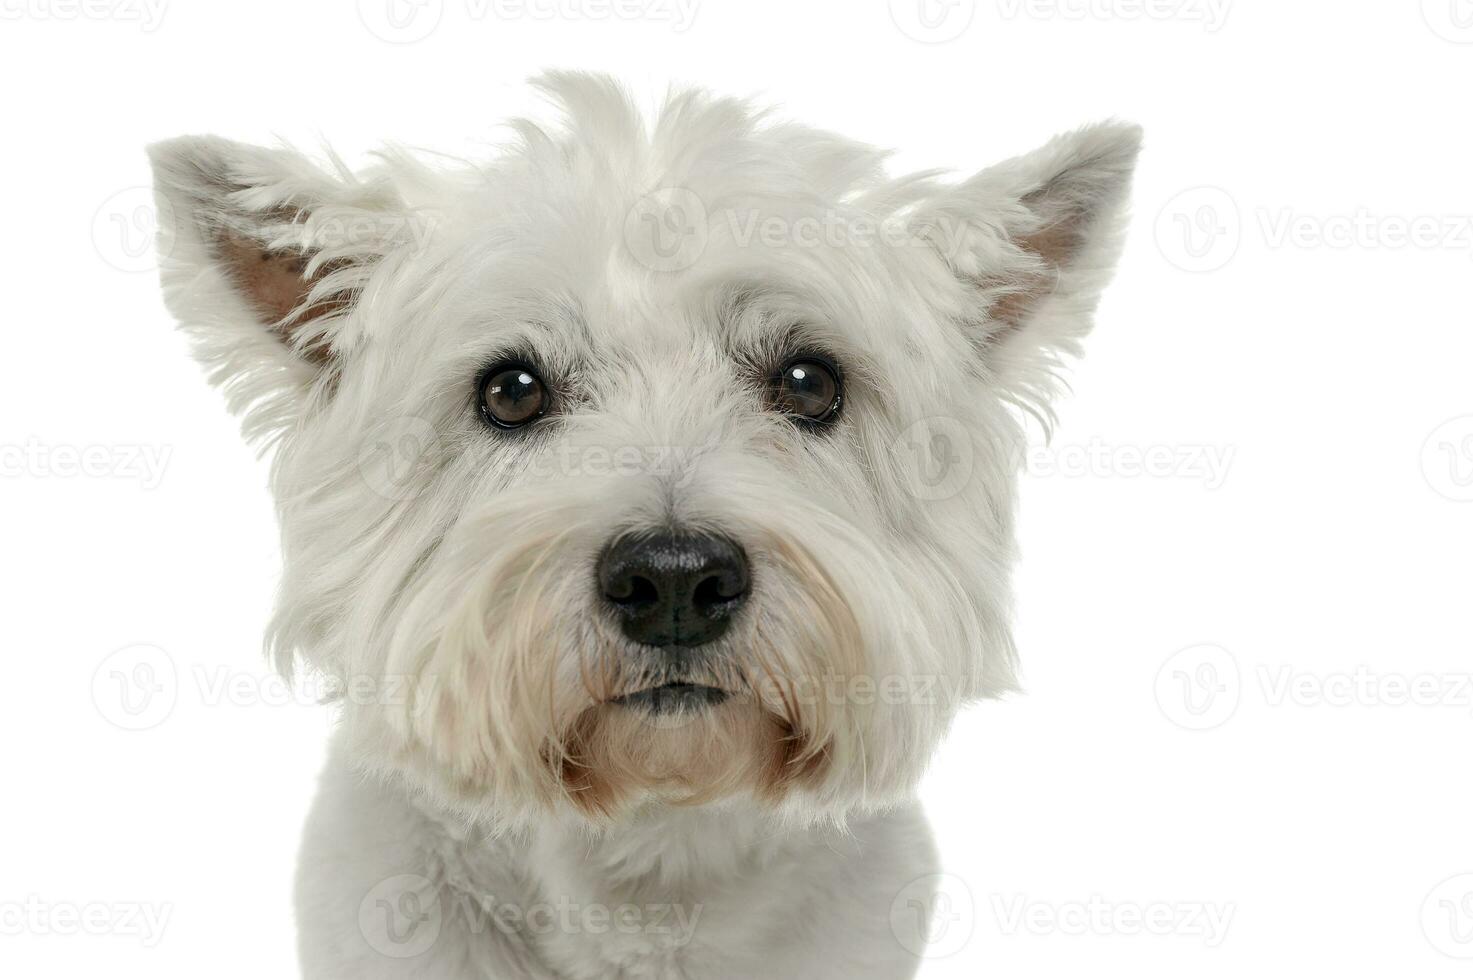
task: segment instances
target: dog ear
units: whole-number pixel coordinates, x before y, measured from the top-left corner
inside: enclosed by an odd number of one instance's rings
[[[1111,276],[1123,241],[1126,206],[1142,133],[1137,125],[1109,122],[1061,135],[1033,152],[993,166],[932,199],[919,213],[920,233],[940,251],[953,273],[971,287],[963,293],[963,307],[952,311],[965,324],[991,375],[1022,405],[1049,420],[1048,400],[1062,355],[1078,355],[1078,341],[1089,331],[1098,297]]]
[[[405,210],[385,179],[359,180],[335,158],[327,171],[296,150],[256,147],[213,137],[182,137],[150,146],[158,214],[160,264],[166,304],[192,339],[196,355],[226,394],[231,410],[244,415],[247,437],[280,434],[313,394],[324,398],[334,384],[340,351],[349,342],[343,327],[373,266],[399,242],[407,227]]]

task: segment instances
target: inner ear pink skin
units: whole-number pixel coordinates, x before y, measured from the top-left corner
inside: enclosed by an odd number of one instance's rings
[[[313,286],[332,270],[325,265],[310,278],[305,275],[309,259],[301,253],[288,250],[270,250],[248,236],[227,230],[220,235],[215,246],[216,252],[235,286],[247,301],[285,342],[291,343],[293,332],[299,325],[344,309],[347,305],[347,299],[339,298],[320,302],[304,310],[289,323],[288,318],[305,302]],[[303,351],[303,355],[316,362],[325,361],[331,353],[323,346],[314,344]]]

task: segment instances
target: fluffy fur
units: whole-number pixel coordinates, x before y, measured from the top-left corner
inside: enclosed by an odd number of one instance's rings
[[[679,92],[647,123],[619,87],[602,78],[554,73],[539,82],[561,108],[561,126],[513,122],[514,143],[492,162],[460,164],[388,149],[363,173],[296,153],[191,136],[152,147],[164,233],[166,299],[251,437],[274,449],[272,481],[283,531],[284,575],[268,645],[284,671],[305,664],[339,685],[342,726],[304,844],[299,890],[303,964],[307,977],[909,977],[920,945],[888,919],[895,896],[937,867],[911,796],[929,757],[962,704],[1011,689],[1015,658],[1007,621],[1015,472],[1027,413],[1047,421],[1060,357],[1075,353],[1116,255],[1138,130],[1118,123],[1085,128],[956,184],[928,174],[888,178],[880,152],[725,99]],[[613,535],[663,525],[720,531],[749,552],[754,594],[731,630],[679,676],[735,693],[718,707],[654,717],[611,701],[664,675],[605,615],[593,584],[595,558]],[[550,901],[676,903],[706,911],[688,937],[486,927],[474,911]],[[808,432],[770,408],[764,384],[788,354],[819,348],[843,366],[845,413],[830,432]],[[560,409],[525,433],[494,432],[477,416],[474,380],[485,366],[508,354],[533,359]],[[366,932],[359,904],[399,874],[424,882],[439,932],[429,948],[401,958]],[[699,249],[676,268],[640,261],[641,207],[670,189],[700,205]],[[921,474],[958,465],[967,470],[946,493],[931,492]],[[841,240],[803,232],[839,227]]]

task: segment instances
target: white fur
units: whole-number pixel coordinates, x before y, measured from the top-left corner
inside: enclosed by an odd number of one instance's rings
[[[540,82],[564,110],[560,130],[516,122],[517,143],[488,164],[430,164],[395,149],[357,176],[335,159],[324,169],[296,152],[186,137],[153,148],[160,200],[170,213],[166,299],[252,436],[272,446],[286,567],[269,646],[283,670],[301,662],[341,685],[341,729],[306,836],[298,886],[303,966],[308,978],[909,977],[917,944],[892,928],[891,903],[913,880],[939,869],[912,794],[928,760],[961,704],[1014,687],[1014,654],[1007,619],[1014,483],[1026,412],[1047,420],[1058,360],[1076,350],[1114,261],[1138,131],[1115,123],[1081,130],[960,183],[883,174],[881,153],[814,129],[772,121],[743,102],[681,92],[647,125],[618,86],[597,77],[554,73]],[[672,523],[730,534],[750,553],[755,593],[704,678],[745,695],[695,715],[657,720],[605,704],[635,651],[599,611],[591,570],[599,550],[618,531]],[[560,900],[581,906],[664,903],[702,912],[689,936],[502,929],[470,910]],[[270,325],[242,298],[212,242],[225,225],[273,250],[301,251],[317,284],[294,318]],[[845,414],[830,433],[804,432],[765,405],[760,381],[786,355],[811,344],[834,354],[846,372]],[[476,415],[473,378],[506,352],[531,352],[561,397],[558,418],[507,438]],[[663,272],[641,264],[625,229],[646,194],[673,187],[696,198],[710,217],[706,246],[688,267]],[[364,932],[361,902],[394,875],[423,876],[440,915],[437,941],[412,959],[385,955]],[[922,492],[915,471],[935,461],[927,418],[964,434],[970,474],[949,496]],[[747,220],[903,228],[900,238],[842,243],[743,238]],[[365,477],[364,459],[413,439],[390,491]],[[1038,243],[1060,229],[1078,241],[1057,261]],[[662,465],[594,467],[620,449]]]

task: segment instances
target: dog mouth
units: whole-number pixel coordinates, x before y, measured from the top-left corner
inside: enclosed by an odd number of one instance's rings
[[[717,687],[687,682],[669,682],[612,698],[610,703],[658,715],[687,711],[697,711],[721,704],[730,697],[730,692]]]

